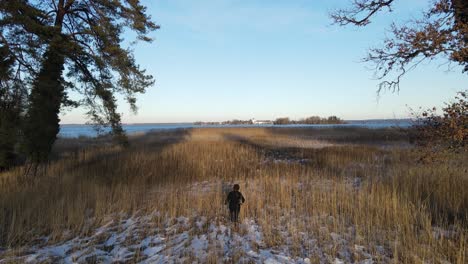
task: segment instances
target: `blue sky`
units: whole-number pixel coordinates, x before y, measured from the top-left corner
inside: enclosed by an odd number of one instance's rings
[[[331,10],[345,6],[347,1],[339,0],[315,1],[293,0],[142,0],[148,7],[148,12],[162,28],[152,34],[155,40],[152,44],[141,43],[134,47],[137,62],[156,78],[156,84],[144,94],[138,96],[139,111],[136,115],[131,113],[123,100],[119,100],[119,110],[123,115],[124,123],[215,121],[234,119],[272,119],[285,116],[299,118],[314,115],[324,116],[335,115],[345,119],[402,118],[409,117],[409,108],[440,106],[452,98],[458,90],[467,89],[468,78],[458,67],[448,72],[443,60],[436,60],[422,65],[404,77],[399,93],[384,92],[378,99],[376,93],[378,81],[374,79],[370,64],[359,63],[369,47],[378,46],[384,37],[389,24],[394,21],[402,23],[412,17],[416,17],[432,2],[425,0],[399,0],[392,13],[381,13],[369,26],[362,28],[332,26],[328,15]],[[62,114],[62,123],[85,123],[86,119],[81,108]]]

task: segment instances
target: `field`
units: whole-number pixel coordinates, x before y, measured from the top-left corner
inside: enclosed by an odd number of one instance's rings
[[[404,131],[393,129],[329,128],[325,129],[297,128],[199,128],[130,136],[131,147],[124,149],[114,146],[105,138],[60,139],[56,144],[51,162],[38,168],[36,177],[24,176],[26,168],[18,168],[0,175],[0,263],[168,263],[221,263],[467,263],[468,223],[468,159],[467,154],[451,154],[432,164],[418,163],[418,151],[410,144]],[[241,210],[241,224],[229,223],[224,199],[234,183],[239,183],[246,200]]]

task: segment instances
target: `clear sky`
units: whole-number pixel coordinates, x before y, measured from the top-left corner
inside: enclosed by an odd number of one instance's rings
[[[409,117],[409,108],[440,106],[455,96],[456,91],[467,89],[468,75],[462,74],[460,67],[449,71],[443,60],[436,60],[418,67],[402,80],[400,93],[383,92],[378,100],[376,93],[378,81],[374,79],[370,64],[359,63],[369,47],[377,46],[382,42],[389,24],[393,21],[402,23],[410,18],[419,16],[422,9],[427,8],[432,1],[424,0],[399,0],[392,13],[381,13],[369,26],[362,28],[332,26],[328,15],[331,10],[342,7],[349,1],[343,0],[143,0],[154,20],[160,25],[161,29],[152,34],[155,40],[152,44],[141,43],[134,47],[136,59],[140,65],[156,78],[156,84],[144,94],[138,96],[139,112],[133,115],[124,101],[120,101],[119,112],[123,113],[123,123],[214,121],[234,119],[272,119],[285,116],[299,118],[314,115],[325,116],[336,115],[344,119],[402,118]],[[62,114],[62,123],[83,123],[87,121],[83,110],[77,109]]]

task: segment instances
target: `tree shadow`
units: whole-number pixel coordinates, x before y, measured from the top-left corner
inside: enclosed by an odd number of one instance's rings
[[[376,155],[382,155],[383,151],[373,146],[352,146],[343,144],[326,146],[318,148],[276,146],[257,142],[245,136],[226,133],[224,136],[226,140],[230,140],[250,147],[263,157],[264,161],[263,166],[287,166],[296,165],[308,169],[325,172],[326,175],[332,175],[335,177],[349,177],[354,178],[359,177],[366,177],[371,169],[373,174],[385,174],[385,166],[375,166],[368,163],[372,160],[371,156]],[[303,132],[311,132],[309,127],[304,131],[304,128],[297,129],[281,128],[272,128],[268,130],[273,138],[275,135],[301,137],[305,135],[307,139],[311,139],[311,134],[306,134]],[[312,134],[314,141],[321,137],[318,133],[323,133],[323,131],[312,130]]]
[[[397,128],[375,128],[349,127],[264,127],[263,129],[269,137],[275,139],[277,136],[287,140],[303,140],[303,143],[312,143],[305,146],[288,146],[280,145],[276,146],[255,142],[246,136],[237,135],[232,133],[225,133],[225,138],[231,140],[246,144],[255,147],[265,149],[270,151],[280,149],[284,152],[293,152],[302,151],[306,149],[314,148],[321,149],[334,146],[336,147],[353,145],[354,146],[385,147],[385,146],[406,147],[410,144],[408,134],[408,130]]]
[[[295,136],[300,138],[317,140],[340,144],[378,145],[402,142],[409,143],[409,135],[407,129],[399,128],[375,128],[353,127],[297,127],[293,128],[279,127],[270,127],[266,129],[269,133],[279,135]]]
[[[64,173],[72,173],[77,175],[81,174],[86,177],[91,173],[101,173],[100,177],[94,177],[94,180],[101,181],[106,184],[114,182],[119,179],[116,168],[123,165],[122,162],[133,158],[138,155],[146,155],[144,156],[156,155],[171,146],[179,143],[185,141],[191,132],[191,129],[177,129],[154,131],[139,134],[129,135],[129,147],[124,148],[115,145],[110,138],[82,139],[70,139],[71,146],[67,148],[66,141],[60,150],[67,150],[54,162],[59,162],[62,158],[67,166],[61,171]],[[83,143],[81,146],[77,146],[77,141]]]
[[[267,161],[299,161],[303,160],[304,156],[304,149],[299,147],[289,147],[275,146],[263,144],[260,143],[248,138],[249,137],[228,133],[224,133],[223,137],[227,140],[235,142],[249,147],[253,149],[261,156]]]

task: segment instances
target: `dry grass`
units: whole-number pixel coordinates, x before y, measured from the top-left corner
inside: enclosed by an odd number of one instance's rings
[[[205,216],[209,219],[219,219],[226,214],[223,202],[226,191],[233,182],[239,182],[247,201],[242,210],[242,217],[254,218],[263,229],[266,246],[280,245],[284,242],[278,232],[290,232],[298,255],[303,243],[300,232],[321,241],[329,240],[331,233],[345,234],[347,239],[366,246],[377,257],[382,246],[396,262],[412,263],[448,261],[454,263],[467,263],[466,250],[468,239],[468,165],[464,154],[448,157],[445,162],[428,166],[415,163],[412,151],[406,148],[379,148],[378,144],[399,145],[407,139],[398,131],[386,131],[355,129],[292,129],[225,129],[198,129],[156,133],[132,137],[132,147],[125,150],[106,144],[104,139],[99,145],[90,139],[63,140],[56,145],[56,160],[40,170],[35,181],[21,178],[23,167],[0,175],[0,245],[14,248],[33,243],[42,236],[50,236],[53,241],[63,240],[75,235],[88,233],[110,216],[119,215],[149,214],[156,211],[162,213],[161,219],[154,220],[157,225],[164,218],[195,215]],[[330,248],[328,254],[332,256],[339,254],[336,248]],[[310,259],[319,258],[310,252]],[[343,145],[343,141],[355,144]],[[383,256],[381,261],[390,261]]]

